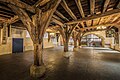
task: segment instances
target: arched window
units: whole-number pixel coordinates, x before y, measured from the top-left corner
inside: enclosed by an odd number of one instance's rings
[[[102,45],[102,39],[96,35],[92,34],[88,34],[90,35],[83,36],[81,41],[82,45],[90,47],[101,47]]]

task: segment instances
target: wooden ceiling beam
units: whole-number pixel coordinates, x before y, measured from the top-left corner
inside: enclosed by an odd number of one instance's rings
[[[86,21],[87,28],[88,27],[91,25],[91,21]]]
[[[0,17],[1,16],[8,18],[11,18],[11,16],[3,14],[0,13]]]
[[[0,13],[3,14],[7,15],[14,16],[14,14],[10,13],[0,10]]]
[[[104,13],[106,11],[109,4],[110,0],[105,0],[103,10],[102,12]]]
[[[75,26],[79,29],[81,29],[79,25]]]
[[[61,13],[57,10],[55,12],[58,16],[67,21],[69,21],[69,19],[68,19]]]
[[[104,17],[102,17],[99,24],[101,24],[105,23],[105,22],[108,18],[108,16]]]
[[[16,15],[7,21],[9,22],[7,23],[12,24],[20,20],[18,16]]]
[[[82,30],[83,30],[96,28],[100,26],[107,26],[105,27],[110,26],[115,24],[107,23],[105,24],[96,25],[84,28],[79,29]]]
[[[51,22],[54,22],[60,26],[61,26],[65,25],[60,21],[53,17],[51,20]]]
[[[75,20],[77,20],[77,18],[68,6],[65,0],[63,0],[61,3],[61,5],[70,16]]]
[[[77,6],[82,17],[85,17],[84,11],[83,10],[82,5],[80,0],[75,0]]]
[[[54,18],[62,22],[63,22],[63,20],[57,16],[55,15],[53,15],[53,19]]]
[[[113,16],[109,16],[106,20],[105,22],[108,23],[106,22],[110,22],[110,21]]]
[[[0,9],[7,10],[5,11],[10,11],[12,10],[8,8],[0,5]]]
[[[15,16],[10,18],[11,19],[6,18],[3,20],[2,21],[3,24],[4,22],[7,23],[12,24],[20,20],[18,16],[16,14]]]
[[[0,16],[0,24],[1,22],[2,21],[6,20],[6,18],[5,18]]]
[[[95,19],[100,18],[107,16],[117,15],[118,14],[119,16],[120,12],[120,9],[113,9],[115,10],[104,12],[106,13],[96,14],[92,15],[94,16],[86,17],[76,20],[72,21],[70,21],[64,24],[72,24],[84,22],[86,21]]]
[[[0,2],[2,2],[10,4],[16,6],[20,8],[22,8],[34,13],[35,11],[34,7],[31,6],[19,0],[11,0],[13,1],[9,0],[0,0]]]
[[[33,6],[35,7],[42,6],[49,2],[51,0],[38,0]]]
[[[117,17],[113,17],[115,18],[111,21],[113,22],[117,20],[118,18],[119,20],[120,15],[115,16]]]
[[[83,28],[85,27],[83,22],[79,23],[81,24]]]
[[[95,0],[90,0],[90,12],[92,16],[95,12]]]

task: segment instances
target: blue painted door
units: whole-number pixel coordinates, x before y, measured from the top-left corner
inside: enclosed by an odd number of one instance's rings
[[[23,38],[13,38],[12,43],[12,53],[18,53],[23,52]]]

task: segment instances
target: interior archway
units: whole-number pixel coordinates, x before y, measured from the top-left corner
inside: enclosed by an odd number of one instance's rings
[[[88,35],[84,35],[81,40],[81,42],[82,46],[93,47],[103,47],[104,45],[104,38],[98,35],[94,34],[86,34]]]

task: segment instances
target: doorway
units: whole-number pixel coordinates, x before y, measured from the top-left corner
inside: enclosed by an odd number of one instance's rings
[[[13,38],[12,41],[12,53],[18,53],[23,52],[23,38]]]

